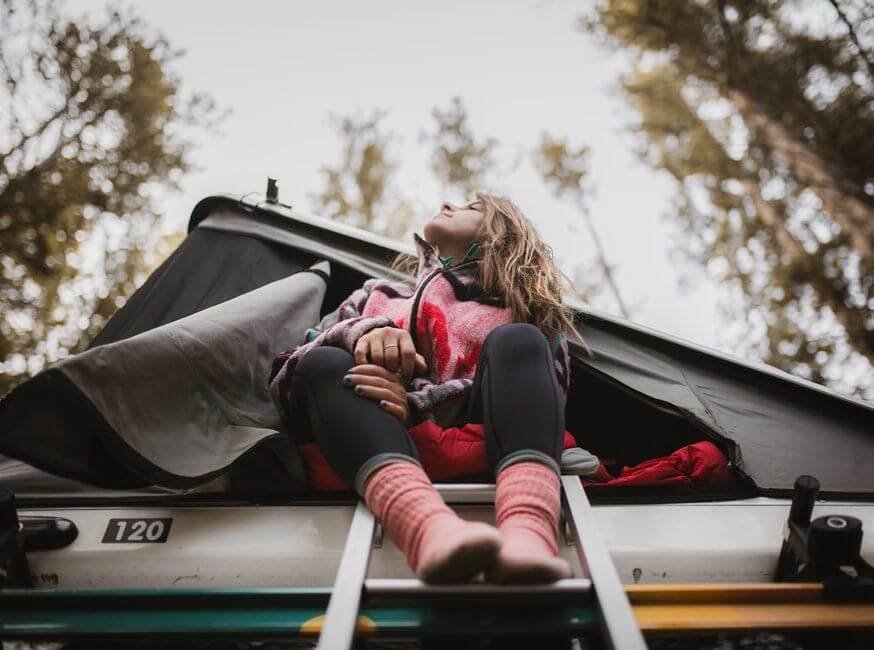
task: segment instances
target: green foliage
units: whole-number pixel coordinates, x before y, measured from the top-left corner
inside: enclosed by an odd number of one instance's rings
[[[403,196],[393,181],[399,166],[394,150],[397,135],[382,129],[385,112],[375,111],[371,116],[334,118],[343,150],[338,164],[323,166],[324,189],[312,196],[313,208],[319,214],[386,235],[401,238],[408,230],[415,212],[412,202]],[[433,115],[437,124],[433,133],[422,133],[421,141],[432,146],[432,169],[439,181],[467,197],[484,186],[486,176],[494,167],[493,151],[498,142],[490,138],[482,142],[477,140],[467,124],[467,113],[460,99],[456,97],[447,111],[434,108]]]
[[[396,139],[393,134],[384,132],[379,125],[386,113],[376,111],[368,118],[353,117],[335,118],[342,145],[341,161],[336,166],[324,166],[321,170],[325,180],[325,188],[312,196],[315,211],[321,215],[382,234],[400,237],[408,228],[413,215],[412,204],[402,196],[392,182],[397,170],[398,164],[392,149]]]
[[[0,213],[0,394],[62,355],[82,349],[141,280],[154,260],[148,255],[162,239],[159,216],[152,207],[156,190],[172,188],[190,165],[188,154],[191,144],[184,134],[187,126],[213,126],[217,117],[211,100],[202,94],[183,99],[178,82],[167,70],[178,55],[161,36],[151,36],[137,18],[112,12],[99,24],[76,23],[61,15],[54,2],[3,1],[0,11]]]
[[[583,198],[587,190],[585,183],[589,174],[588,168],[590,151],[584,144],[575,150],[566,139],[555,138],[544,132],[539,146],[535,152],[535,164],[546,184],[553,189],[556,195],[561,198],[567,196]]]
[[[487,175],[495,169],[494,153],[498,143],[495,138],[487,138],[481,141],[476,138],[468,124],[468,113],[460,97],[454,97],[449,108],[444,111],[435,107],[432,112],[436,125],[434,132],[422,134],[421,139],[432,147],[432,169],[436,177],[448,186],[461,192],[466,200],[485,188]]]
[[[677,181],[675,208],[668,218],[678,226],[677,251],[724,286],[723,311],[740,327],[734,341],[737,352],[867,399],[874,397],[874,169],[874,67],[871,63],[872,18],[862,4],[836,1],[722,0],[675,2],[667,0],[603,0],[582,26],[633,56],[633,70],[622,80],[624,89],[639,118],[634,125],[642,158]]]

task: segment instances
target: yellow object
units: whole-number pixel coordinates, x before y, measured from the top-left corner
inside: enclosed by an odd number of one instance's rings
[[[775,629],[860,628],[874,627],[874,602],[829,602],[824,600],[822,583],[730,583],[715,584],[627,585],[626,591],[641,630],[645,632]]]
[[[319,615],[308,620],[303,623],[300,628],[301,634],[312,635],[320,634],[325,620],[325,615]],[[373,620],[366,616],[359,615],[356,622],[356,633],[360,634],[373,633],[377,630],[377,626]]]

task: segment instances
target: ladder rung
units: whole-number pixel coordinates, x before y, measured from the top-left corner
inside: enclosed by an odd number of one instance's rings
[[[524,601],[536,601],[549,599],[587,596],[591,591],[591,580],[584,578],[575,579],[571,578],[544,585],[498,585],[483,583],[473,583],[454,585],[428,585],[417,579],[366,579],[365,584],[365,591],[368,597],[382,598],[395,597],[406,597],[418,599],[462,598],[465,603],[475,600],[494,602],[501,602],[505,600]]]
[[[447,504],[493,504],[495,500],[495,496],[496,488],[495,484],[483,484],[473,483],[469,484],[459,483],[444,483],[440,484],[434,484],[435,489],[439,492]]]

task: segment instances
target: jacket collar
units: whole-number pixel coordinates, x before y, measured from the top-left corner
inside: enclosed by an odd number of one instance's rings
[[[484,304],[500,307],[506,307],[502,298],[486,294],[480,284],[479,279],[481,252],[478,246],[471,246],[462,262],[453,266],[447,266],[438,258],[435,248],[417,234],[414,234],[414,241],[418,256],[418,271],[416,279],[416,286],[420,286],[424,279],[434,273],[441,270],[444,278],[450,283],[456,296],[460,300],[471,300]]]
[[[414,242],[417,253],[418,261],[417,281],[418,281],[443,266],[437,256],[436,251],[432,245],[421,237],[418,233],[414,233]]]
[[[465,275],[475,270],[477,265],[467,263],[478,261],[482,256],[478,245],[472,245],[460,263],[451,267],[452,258],[441,259],[432,245],[421,237],[418,233],[414,233],[414,242],[417,252],[418,262],[417,281],[439,269],[444,268],[454,274]]]

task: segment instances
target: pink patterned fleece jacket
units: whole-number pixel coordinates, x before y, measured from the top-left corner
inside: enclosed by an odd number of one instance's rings
[[[352,353],[359,338],[372,329],[389,326],[405,329],[410,332],[417,351],[423,355],[428,365],[427,376],[414,378],[408,383],[407,393],[416,421],[431,420],[443,428],[464,424],[470,388],[484,339],[495,327],[512,322],[511,313],[500,298],[486,295],[476,280],[479,260],[467,258],[455,266],[444,265],[431,245],[416,234],[414,238],[418,256],[418,270],[415,285],[383,279],[371,279],[342,302],[337,309],[324,317],[318,325],[307,333],[306,342],[277,356],[274,360],[269,379],[269,389],[282,417],[287,418],[285,410],[291,402],[292,376],[298,361],[312,348],[327,345],[343,348]],[[569,355],[566,340],[560,334],[551,345],[559,384],[566,396],[570,378]]]

